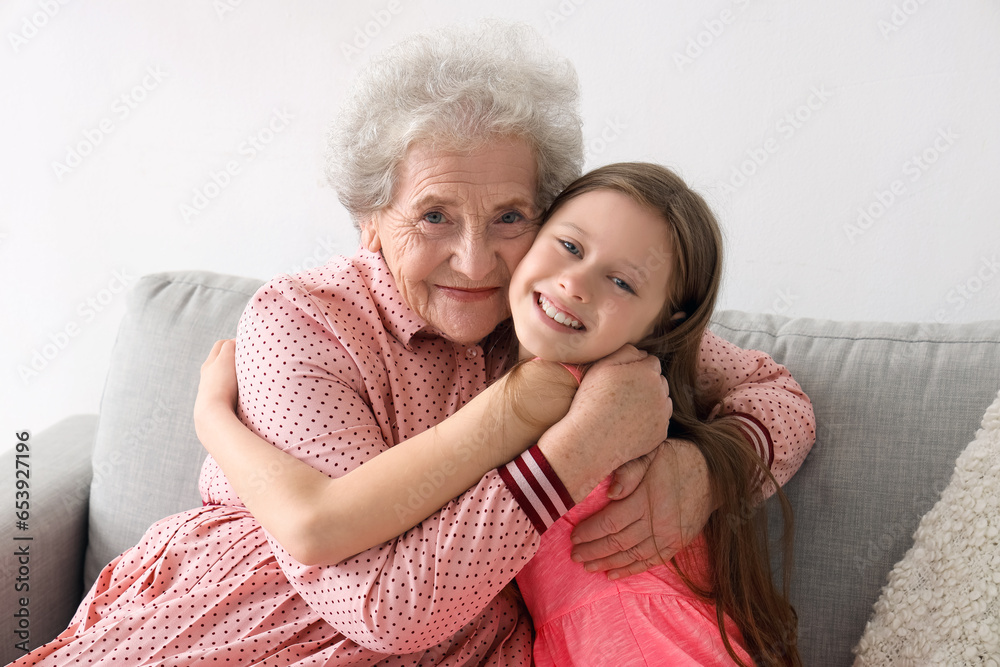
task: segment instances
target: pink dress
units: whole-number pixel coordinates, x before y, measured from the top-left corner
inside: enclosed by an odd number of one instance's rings
[[[560,518],[543,534],[538,552],[516,577],[535,627],[534,660],[537,667],[584,667],[606,664],[617,667],[723,665],[735,664],[724,647],[716,620],[714,606],[697,598],[680,578],[672,566],[654,567],[644,573],[610,582],[604,574],[587,573],[582,564],[571,561],[571,532],[578,523],[608,504],[609,477],[581,502]],[[707,582],[710,560],[703,540],[699,538],[676,556],[687,574],[696,582]],[[753,664],[743,645],[742,636],[733,622],[727,619],[727,630],[731,644],[746,664]]]
[[[211,457],[205,462],[199,486],[207,505],[154,523],[138,544],[107,565],[61,636],[13,663],[19,666],[95,664],[160,665],[226,664],[255,665],[530,665],[532,625],[522,606],[500,592],[535,554],[542,533],[565,512],[565,490],[535,447],[499,471],[490,471],[478,484],[401,537],[333,565],[306,567],[292,560],[245,509]],[[280,275],[256,293],[240,321],[237,350],[241,419],[259,436],[332,476],[338,476],[453,413],[503,371],[506,361],[493,347],[494,335],[473,346],[460,346],[433,335],[404,303],[381,256],[361,250],[352,258],[335,258],[327,266],[292,277]],[[742,414],[748,438],[784,480],[799,466],[813,441],[811,407],[788,372],[761,353],[745,352],[715,337],[705,339],[706,382],[722,382],[731,389],[720,410]],[[267,471],[261,471],[260,484],[267,484]]]

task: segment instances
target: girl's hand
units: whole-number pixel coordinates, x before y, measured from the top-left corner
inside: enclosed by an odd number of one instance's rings
[[[534,359],[523,364],[488,387],[479,395],[492,404],[482,428],[491,429],[502,429],[507,433],[512,444],[523,439],[534,442],[567,414],[577,388],[577,380],[571,372],[558,363]],[[518,449],[503,459],[507,461],[519,455],[522,451]]]
[[[195,430],[201,432],[208,425],[208,421],[221,413],[231,415],[235,412],[238,396],[238,388],[235,364],[235,341],[228,339],[217,341],[202,366],[198,391],[194,407]]]

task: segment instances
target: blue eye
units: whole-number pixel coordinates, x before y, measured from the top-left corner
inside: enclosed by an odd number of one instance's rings
[[[431,224],[439,224],[444,222],[444,217],[442,213],[434,211],[436,212],[430,212],[424,215],[424,220]]]
[[[520,221],[524,218],[520,213],[513,211],[502,214],[500,219],[502,223],[507,224],[512,224]]]
[[[576,245],[569,241],[560,240],[561,245],[569,252],[574,255],[579,256],[580,252]]]
[[[635,294],[635,292],[631,286],[627,282],[620,278],[614,277],[612,280],[616,286],[627,292],[631,294]]]

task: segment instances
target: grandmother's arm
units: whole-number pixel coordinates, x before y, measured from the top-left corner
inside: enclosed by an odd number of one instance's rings
[[[443,507],[446,503],[475,485],[487,472],[510,461],[533,445],[547,428],[565,416],[576,388],[576,380],[560,365],[533,359],[518,369],[516,382],[522,391],[508,391],[509,373],[444,421],[392,447],[340,477],[332,478],[276,447],[247,428],[235,414],[238,390],[235,363],[235,340],[217,341],[202,367],[194,420],[199,439],[225,474],[239,498],[276,541],[295,559],[305,565],[336,563],[401,535]],[[413,493],[413,482],[430,479],[436,483],[421,486],[421,493]]]
[[[766,464],[779,484],[784,485],[800,467],[815,441],[815,418],[811,402],[789,371],[764,352],[743,349],[707,331],[702,341],[698,381],[704,385],[704,389],[721,398],[710,418],[723,418],[735,421],[751,446]],[[765,498],[775,492],[769,482],[762,482]]]
[[[711,493],[711,480],[703,457],[694,443],[671,439],[651,455],[629,463],[616,473],[616,484],[610,490],[616,500],[578,526],[574,534],[574,559],[585,562],[590,570],[607,570],[613,578],[643,571],[650,566],[664,562],[699,533],[717,504]],[[784,484],[799,468],[815,440],[815,421],[811,403],[787,369],[762,352],[742,349],[707,331],[702,341],[697,390],[720,398],[712,418],[733,420],[744,435],[748,446],[754,449],[770,469],[778,484]],[[769,482],[763,482],[764,496],[774,493]]]
[[[268,539],[279,567],[307,605],[346,637],[369,650],[389,654],[405,654],[428,649],[447,640],[484,611],[538,548],[538,533],[498,474],[492,470],[471,488],[402,535],[335,564],[308,566],[296,561],[271,534]],[[254,432],[282,450],[331,477],[341,477],[388,450],[392,444],[376,416],[362,378],[362,369],[341,342],[340,324],[332,321],[307,288],[293,278],[279,277],[259,290],[241,318],[237,340],[237,369],[240,393],[240,417]],[[224,494],[227,486],[219,480],[202,485],[210,490],[220,486]],[[420,479],[403,487],[419,494]],[[476,519],[490,518],[494,525],[484,528]],[[494,530],[504,537],[492,540]],[[489,549],[488,558],[479,552]],[[342,326],[356,326],[356,320]]]

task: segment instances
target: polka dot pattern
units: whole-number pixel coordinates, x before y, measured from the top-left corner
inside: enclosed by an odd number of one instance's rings
[[[477,485],[400,538],[335,565],[308,568],[293,561],[244,508],[216,464],[208,458],[199,485],[207,506],[175,515],[153,525],[139,543],[106,567],[69,626],[57,639],[12,664],[31,665],[149,664],[154,665],[232,664],[293,665],[530,665],[532,628],[522,604],[501,590],[539,549],[539,533],[495,470]],[[354,258],[337,258],[321,269],[273,280],[256,294],[240,322],[237,359],[241,391],[240,417],[251,429],[280,448],[332,476],[339,476],[448,416],[483,389],[507,363],[493,336],[478,346],[458,346],[433,335],[403,303],[382,258],[362,250]],[[719,414],[739,413],[761,430],[756,436],[782,482],[796,470],[813,440],[811,407],[787,372],[762,353],[746,352],[708,334],[702,349],[703,382],[720,390]],[[260,484],[267,484],[267,471],[261,471]]]
[[[19,660],[16,665],[158,664],[377,665],[530,665],[531,625],[521,602],[500,593],[538,548],[539,535],[495,470],[466,493],[398,539],[332,566],[306,567],[293,561],[244,508],[212,459],[203,468],[200,486],[206,507],[175,515],[153,525],[139,544],[105,568],[68,629],[58,639]],[[362,251],[353,258],[337,258],[325,267],[293,277],[280,276],[257,292],[240,322],[236,361],[241,390],[240,416],[259,436],[332,476],[338,476],[447,417],[487,386],[487,369],[502,369],[506,360],[489,338],[480,346],[459,346],[432,335],[404,304],[381,257]]]
[[[815,420],[811,402],[785,367],[763,352],[740,348],[707,331],[700,350],[698,389],[721,398],[712,416],[726,415],[736,418],[751,445],[770,465],[771,472],[781,486],[791,478],[805,459],[815,440]]]

